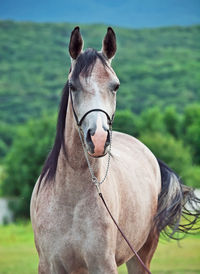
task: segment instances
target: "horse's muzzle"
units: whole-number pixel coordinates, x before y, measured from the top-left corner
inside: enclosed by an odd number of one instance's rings
[[[110,135],[109,130],[100,129],[96,128],[98,129],[94,132],[90,129],[88,130],[86,140],[87,145],[89,154],[94,157],[99,157],[104,156],[107,152],[107,147],[109,146],[110,142]]]

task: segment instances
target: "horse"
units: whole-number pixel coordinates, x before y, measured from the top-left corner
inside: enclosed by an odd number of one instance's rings
[[[33,190],[31,201],[31,219],[34,232],[35,245],[39,256],[38,273],[79,274],[116,274],[119,265],[126,263],[129,274],[147,272],[138,261],[116,227],[98,195],[101,192],[113,217],[139,255],[147,269],[150,269],[150,263],[157,246],[160,233],[164,233],[171,238],[176,238],[178,231],[188,232],[199,219],[200,212],[194,203],[200,204],[192,189],[182,184],[180,178],[164,163],[155,157],[151,151],[142,143],[134,137],[118,132],[112,132],[112,124],[116,108],[116,97],[120,82],[111,64],[117,49],[115,30],[109,27],[103,40],[101,52],[91,48],[83,50],[83,40],[79,27],[75,27],[71,34],[69,49],[71,65],[67,81],[64,87],[60,104],[55,141]],[[187,222],[181,223],[180,218],[186,214],[193,216]],[[194,210],[189,212],[186,205],[189,201]]]

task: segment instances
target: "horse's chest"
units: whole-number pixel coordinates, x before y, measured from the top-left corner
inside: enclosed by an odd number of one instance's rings
[[[80,261],[83,254],[90,254],[94,247],[98,248],[99,242],[106,241],[105,239],[107,234],[104,229],[106,225],[106,221],[101,216],[101,212],[98,212],[98,208],[85,207],[81,202],[74,207],[63,205],[58,205],[51,206],[51,210],[47,211],[40,216],[40,220],[37,227],[38,233],[38,243],[45,252],[52,256],[51,258],[60,256],[63,260],[72,261]]]

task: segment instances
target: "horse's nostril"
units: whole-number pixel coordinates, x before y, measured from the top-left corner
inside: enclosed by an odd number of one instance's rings
[[[91,130],[88,130],[87,133],[86,140],[88,143],[92,142],[91,137]]]
[[[86,139],[87,144],[89,145],[92,152],[94,152],[94,145],[91,138],[92,132],[92,131],[90,128],[87,132]]]
[[[110,133],[108,129],[107,131],[107,137],[105,145],[106,148],[110,143]]]

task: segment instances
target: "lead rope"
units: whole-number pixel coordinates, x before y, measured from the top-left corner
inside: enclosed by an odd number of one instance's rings
[[[78,125],[78,131],[83,149],[88,166],[92,179],[92,181],[96,187],[99,195],[106,209],[117,228],[128,245],[142,266],[148,274],[152,274],[151,273],[147,268],[138,254],[134,249],[125,235],[114,218],[107,205],[105,201],[102,193],[100,187],[101,184],[105,181],[108,174],[108,172],[110,164],[111,153],[112,135],[112,126],[110,126],[110,144],[108,154],[108,159],[107,166],[106,170],[105,175],[101,181],[98,181],[97,177],[95,176],[91,165],[89,160],[87,151],[85,145],[85,144],[80,131],[80,127]]]
[[[85,156],[88,166],[92,179],[92,181],[96,187],[99,194],[100,192],[101,194],[100,186],[106,179],[108,172],[110,164],[111,152],[112,135],[112,129],[110,125],[110,142],[108,154],[107,168],[106,169],[105,175],[101,181],[98,181],[97,177],[95,176],[89,160],[87,151],[85,145],[85,144],[80,131],[80,127],[78,127],[78,131],[79,135],[81,141]]]

